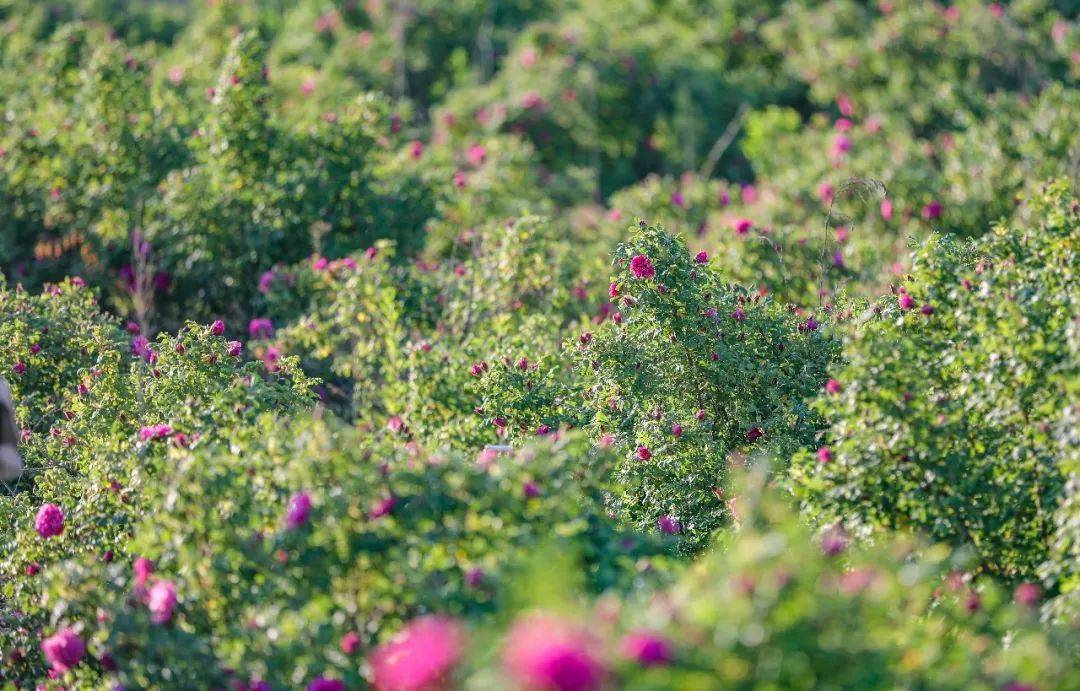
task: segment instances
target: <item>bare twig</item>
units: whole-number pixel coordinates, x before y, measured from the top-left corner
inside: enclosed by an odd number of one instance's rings
[[[721,157],[734,141],[749,110],[748,103],[742,102],[725,130],[713,145],[699,171],[699,177],[706,179],[711,176]]]

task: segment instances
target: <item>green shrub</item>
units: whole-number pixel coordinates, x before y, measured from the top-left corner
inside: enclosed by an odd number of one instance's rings
[[[984,239],[967,244],[947,236],[935,236],[916,251],[913,269],[895,294],[882,299],[864,318],[845,345],[845,363],[833,373],[837,385],[814,406],[832,425],[819,444],[829,451],[802,455],[795,464],[796,484],[804,501],[812,508],[855,527],[917,529],[939,541],[974,547],[982,570],[1010,581],[1031,580],[1048,557],[1055,530],[1053,517],[1063,495],[1066,477],[1063,463],[1070,412],[1069,388],[1078,374],[1068,337],[1076,312],[1076,294],[1067,285],[1076,262],[1077,203],[1065,183],[1054,183],[1031,202],[1030,219],[1014,228],[1000,227]],[[1069,574],[1076,563],[1060,565]]]

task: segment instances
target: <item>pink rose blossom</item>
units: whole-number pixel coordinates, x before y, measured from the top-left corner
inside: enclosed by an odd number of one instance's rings
[[[62,534],[65,527],[65,516],[63,512],[57,505],[50,503],[46,503],[41,506],[38,511],[35,520],[35,528],[41,538],[46,539]]]
[[[302,526],[308,522],[312,508],[312,502],[310,494],[304,490],[295,494],[290,498],[285,518],[286,527],[290,530],[294,530]]]
[[[70,628],[66,628],[43,640],[41,646],[42,652],[54,671],[59,674],[65,673],[79,664],[86,656],[86,646],[82,639]]]
[[[653,265],[647,256],[639,254],[635,256],[631,259],[630,266],[631,271],[635,278],[641,279],[646,278],[652,278],[655,274],[655,270]]]
[[[671,649],[668,641],[659,635],[648,631],[636,631],[626,636],[621,643],[621,648],[624,656],[635,661],[642,667],[664,666],[672,661]]]
[[[592,691],[602,686],[607,671],[596,652],[596,644],[588,634],[562,619],[546,614],[534,614],[519,620],[512,628],[508,636],[504,653],[504,663],[511,676],[523,687],[533,689],[549,689],[555,691]]]
[[[448,679],[464,650],[464,635],[459,625],[449,618],[438,616],[427,616],[412,621],[395,637],[375,650],[370,657],[374,688],[380,691],[417,691],[440,688]]]
[[[664,515],[659,518],[657,522],[658,527],[664,534],[673,535],[681,532],[681,525],[679,521],[673,517],[668,515]]]
[[[151,614],[151,620],[156,624],[165,624],[171,620],[177,603],[177,591],[175,583],[170,580],[161,580],[154,584],[149,591],[147,601],[147,606]]]

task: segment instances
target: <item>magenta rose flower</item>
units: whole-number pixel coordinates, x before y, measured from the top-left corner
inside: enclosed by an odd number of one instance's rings
[[[373,674],[374,687],[381,691],[418,691],[437,688],[446,680],[459,660],[464,649],[464,636],[459,625],[451,619],[440,616],[425,616],[409,623],[401,633],[374,651],[369,660]]]
[[[62,534],[65,526],[65,516],[63,512],[57,505],[50,503],[46,503],[41,506],[37,513],[35,521],[35,528],[41,538],[46,539]]]

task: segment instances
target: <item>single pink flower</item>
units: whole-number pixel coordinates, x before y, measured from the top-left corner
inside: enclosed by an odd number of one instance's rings
[[[642,667],[664,666],[670,663],[673,658],[670,645],[666,639],[655,633],[647,631],[636,631],[626,636],[621,642],[621,648],[624,656],[635,661]]]
[[[65,673],[79,664],[86,656],[86,646],[82,639],[70,628],[66,628],[43,640],[41,646],[42,652],[54,671],[59,674]]]
[[[884,220],[890,220],[893,215],[893,202],[889,199],[883,199],[879,206],[880,214]]]
[[[1014,591],[1014,601],[1019,604],[1029,607],[1035,607],[1039,602],[1041,595],[1041,589],[1037,584],[1028,582],[1018,585]]]
[[[211,333],[215,336],[220,336],[224,333],[225,329],[225,323],[221,320],[215,320],[211,325],[210,329]]]
[[[141,587],[145,585],[148,579],[153,572],[154,568],[152,561],[144,557],[140,556],[135,559],[133,567],[136,576],[135,581],[137,586]]]
[[[427,616],[412,621],[395,637],[375,650],[369,660],[373,675],[373,687],[380,691],[418,691],[438,688],[447,681],[464,650],[464,635],[459,625],[451,619],[440,616]]]
[[[745,218],[739,218],[732,221],[732,226],[737,235],[746,236],[753,227],[753,222]]]
[[[647,446],[642,445],[637,447],[636,451],[636,455],[639,461],[647,461],[652,458],[652,454],[650,450]]]
[[[936,220],[941,218],[943,211],[943,205],[937,201],[933,201],[923,206],[921,213],[922,217],[927,220]]]
[[[695,257],[695,263],[704,264],[708,263],[708,254],[704,251],[700,251]]]
[[[658,527],[664,534],[673,535],[681,532],[681,523],[673,517],[668,515],[664,515],[659,518],[657,522]]]
[[[841,393],[842,389],[842,385],[838,380],[834,379],[830,379],[826,382],[825,389],[828,393],[835,395]]]
[[[177,603],[177,591],[175,583],[170,580],[160,580],[150,588],[147,599],[147,606],[151,614],[151,620],[156,624],[165,624],[171,620]]]
[[[817,451],[817,457],[820,463],[825,464],[830,463],[833,459],[833,453],[830,448],[826,446],[821,446]]]
[[[361,643],[361,639],[358,633],[354,631],[350,631],[343,636],[340,642],[340,649],[347,655],[354,655],[360,649]]]
[[[641,279],[644,278],[652,278],[655,274],[655,270],[653,265],[647,256],[639,254],[635,256],[631,259],[630,266],[631,271],[635,278]]]
[[[41,506],[37,513],[35,521],[35,528],[41,538],[46,539],[62,534],[65,527],[65,516],[63,512],[57,505],[50,503],[46,503]]]
[[[305,491],[300,491],[292,496],[289,501],[285,519],[286,526],[290,530],[294,530],[306,524],[309,519],[312,508],[312,502],[310,494]]]
[[[902,310],[912,310],[915,306],[915,300],[908,292],[902,292],[899,296],[898,301],[899,305]]]
[[[588,634],[565,620],[546,614],[534,614],[518,620],[508,634],[504,655],[504,664],[513,678],[524,688],[558,691],[592,691],[601,687],[607,673],[596,651],[596,643]]]

